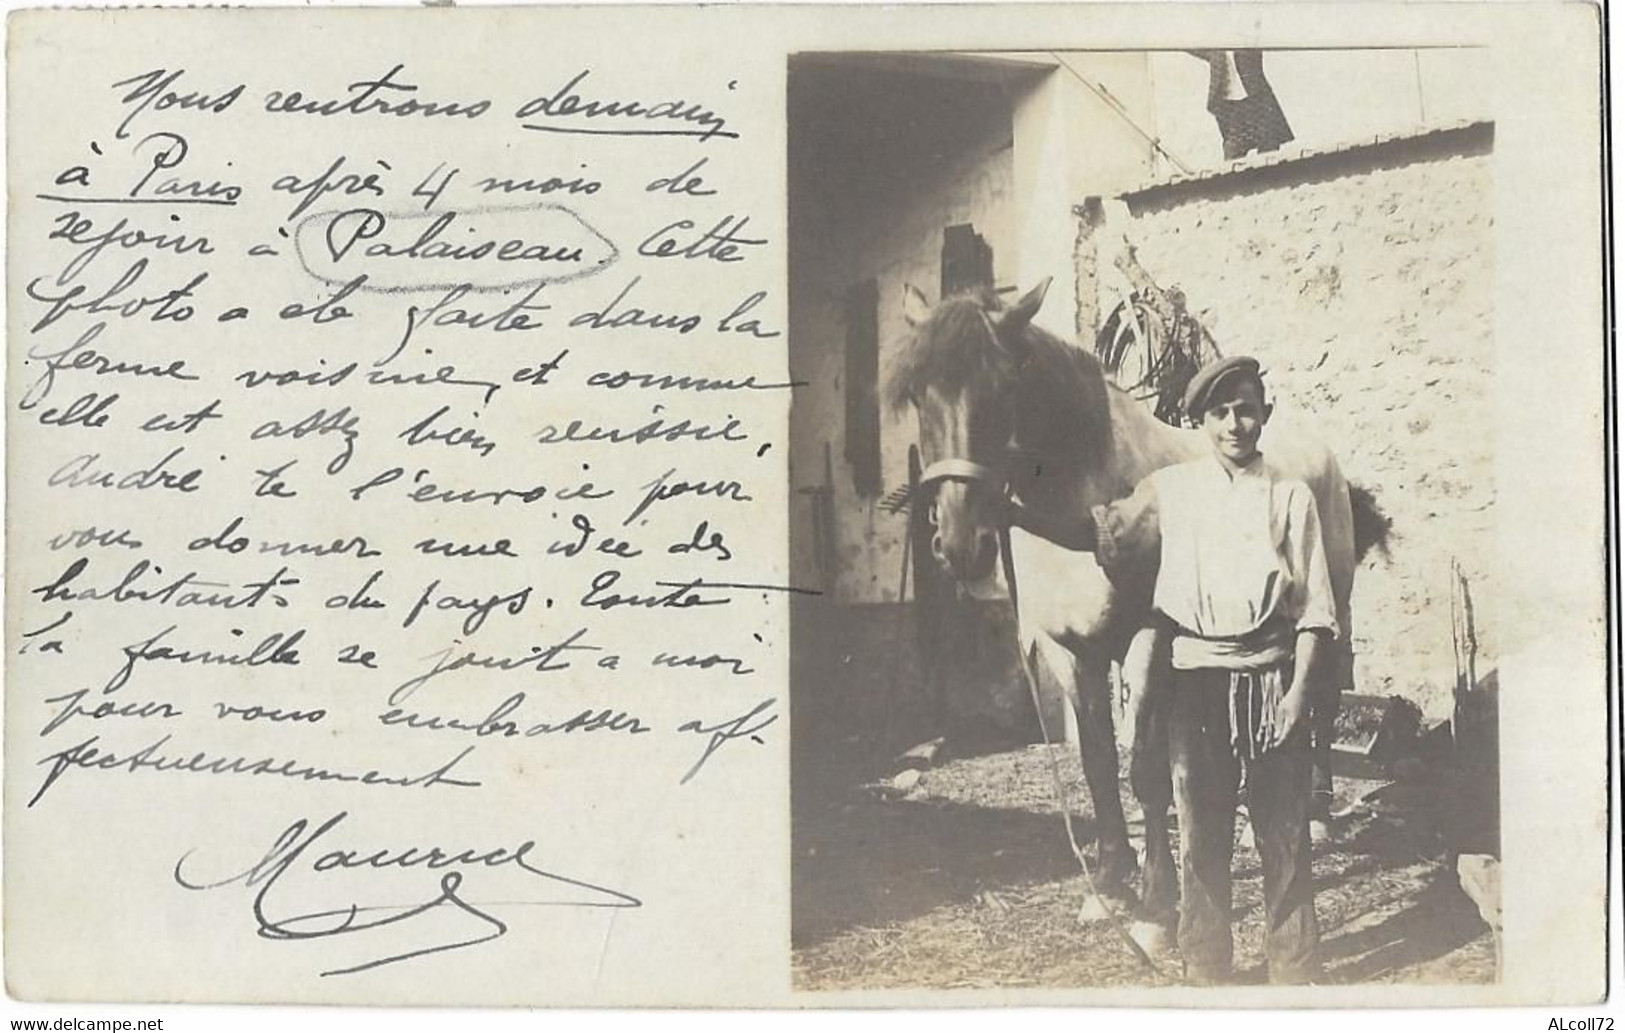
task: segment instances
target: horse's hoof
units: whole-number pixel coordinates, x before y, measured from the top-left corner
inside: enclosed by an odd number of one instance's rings
[[[1135,905],[1132,900],[1105,894],[1097,895],[1092,893],[1086,896],[1078,913],[1077,920],[1078,924],[1090,924],[1096,922],[1111,920],[1114,915],[1123,915]]]
[[[1172,949],[1174,937],[1166,924],[1142,920],[1138,920],[1130,924],[1128,931],[1130,936],[1139,947],[1153,958],[1166,954]]]

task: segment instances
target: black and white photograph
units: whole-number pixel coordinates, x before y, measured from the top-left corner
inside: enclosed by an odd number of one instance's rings
[[[792,407],[791,569],[825,594],[795,602],[793,633],[793,941],[796,987],[806,990],[1360,983],[1494,984],[1501,936],[1494,385],[1496,117],[1488,52],[1474,47],[796,54],[789,60],[790,366],[800,389]]]
[[[1097,3],[377,3],[115,8],[97,4],[9,12],[6,79],[5,675],[0,1024],[50,1030],[476,1028],[635,1018],[666,1030],[808,1020],[859,1029],[1107,1022],[1138,1030],[1315,1024],[1317,1033],[1469,1020],[1475,1028],[1600,1033],[1621,968],[1617,839],[1617,463],[1609,258],[1603,11],[1589,0]]]

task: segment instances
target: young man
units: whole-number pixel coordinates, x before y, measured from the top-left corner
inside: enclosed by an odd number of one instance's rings
[[[1265,950],[1272,983],[1306,982],[1318,977],[1318,935],[1310,867],[1311,759],[1309,717],[1319,659],[1337,634],[1336,612],[1314,496],[1306,484],[1279,476],[1258,446],[1271,413],[1257,361],[1240,356],[1211,364],[1194,377],[1185,397],[1187,414],[1206,434],[1214,455],[1165,469],[1150,478],[1157,493],[1162,555],[1153,603],[1176,627],[1171,653],[1174,676],[1169,732],[1175,797],[1180,816],[1183,865],[1180,943],[1188,977],[1197,982],[1227,979],[1232,963],[1231,872],[1238,776],[1245,772],[1250,817],[1263,867],[1266,929]]]
[[[1209,365],[1192,378],[1184,399],[1187,415],[1206,434],[1212,454],[1152,473],[1128,499],[1093,511],[1093,528],[1068,530],[1077,547],[1092,547],[1108,574],[1127,558],[1142,558],[1151,544],[1161,553],[1152,603],[1169,630],[1173,682],[1167,709],[1173,793],[1180,817],[1182,898],[1178,938],[1188,980],[1200,984],[1228,980],[1233,960],[1231,870],[1238,789],[1244,773],[1250,815],[1264,876],[1266,958],[1272,983],[1302,983],[1318,978],[1318,928],[1313,904],[1310,827],[1312,765],[1310,719],[1318,669],[1337,635],[1336,611],[1314,497],[1306,483],[1280,475],[1258,446],[1271,412],[1257,360],[1235,356]]]

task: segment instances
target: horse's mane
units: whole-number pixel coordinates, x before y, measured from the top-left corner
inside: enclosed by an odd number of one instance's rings
[[[988,333],[986,317],[996,322],[1005,309],[993,292],[984,288],[953,295],[942,300],[899,352],[886,381],[886,401],[895,409],[905,408],[933,385],[948,395],[975,385],[1001,398],[1008,392],[1020,392],[1016,413],[1016,437],[1023,451],[1032,453],[1035,461],[1081,462],[1097,469],[1112,449],[1109,387],[1100,364],[1090,353],[1028,322],[1014,341],[999,341]]]
[[[1038,457],[1053,456],[1084,464],[1091,470],[1099,470],[1109,462],[1113,448],[1113,422],[1109,392],[1114,389],[1096,358],[1083,348],[1067,342],[1037,326],[1029,325],[1024,332],[1029,357],[1022,374],[1025,399],[1017,408],[1016,436],[1023,449],[1035,452]]]
[[[1007,350],[988,347],[983,313],[994,314],[1003,309],[994,293],[990,289],[980,288],[943,298],[900,349],[889,373],[884,397],[893,412],[904,410],[933,384],[945,393],[955,393],[985,377],[997,384],[1006,384],[1015,373],[1015,359]]]

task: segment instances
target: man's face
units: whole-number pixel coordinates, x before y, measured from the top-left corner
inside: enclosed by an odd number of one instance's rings
[[[1234,464],[1245,465],[1257,454],[1260,434],[1269,417],[1271,409],[1264,401],[1261,385],[1247,376],[1233,376],[1223,381],[1213,395],[1201,421],[1201,426],[1218,455]]]

